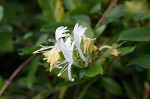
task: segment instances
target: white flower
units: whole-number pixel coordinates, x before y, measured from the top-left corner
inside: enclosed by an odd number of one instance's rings
[[[67,34],[64,33],[70,31],[65,29],[67,29],[67,27],[60,26],[62,27],[58,27],[55,32],[55,38],[57,43],[59,43],[59,39],[63,37],[67,37]]]
[[[58,48],[59,50],[59,39],[63,37],[68,37],[66,36],[68,35],[63,33],[70,31],[65,29],[67,29],[67,27],[66,27],[61,26],[57,28],[55,32],[55,36],[56,42],[55,46],[42,46],[41,44],[42,49],[41,47],[40,49],[33,52],[34,53],[39,53],[46,52],[46,50],[53,48]]]
[[[60,48],[65,58],[67,63],[64,67],[60,72],[58,75],[59,77],[67,68],[68,70],[68,78],[70,81],[74,81],[74,78],[72,78],[71,73],[71,67],[73,63],[73,53],[74,43],[76,42],[71,42],[71,38],[69,36],[64,44],[64,41],[61,37],[60,42]],[[67,67],[66,69],[66,65],[68,65]]]
[[[75,45],[77,48],[79,52],[80,56],[81,57],[84,62],[85,60],[86,65],[87,64],[87,60],[83,54],[80,46],[82,38],[83,37],[85,32],[87,28],[80,25],[81,26],[79,26],[78,22],[75,26],[73,31],[74,35],[74,40],[76,40]]]

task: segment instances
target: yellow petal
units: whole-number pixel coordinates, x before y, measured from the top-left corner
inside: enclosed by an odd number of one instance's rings
[[[110,53],[110,55],[115,56],[117,56],[121,53],[119,52],[115,49],[113,49]]]

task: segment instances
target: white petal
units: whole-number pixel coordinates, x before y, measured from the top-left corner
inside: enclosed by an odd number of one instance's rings
[[[70,81],[74,81],[74,77],[73,79],[71,73],[71,68],[72,64],[69,64],[68,67],[68,78]]]
[[[67,29],[67,27],[60,26],[62,27],[58,27],[55,32],[55,37],[57,42],[60,38],[64,37],[68,36],[67,35],[63,33],[70,31],[65,29]]]
[[[77,48],[79,52],[79,54],[82,60],[86,62],[87,60],[83,54],[81,49],[82,48],[78,47]]]
[[[66,49],[71,50],[71,39],[72,38],[68,37],[65,43]]]
[[[64,56],[67,62],[72,63],[73,61],[71,50],[70,52],[69,49],[67,49],[63,40],[64,39],[60,39],[60,48],[63,53]]]
[[[84,56],[83,54],[80,46],[82,38],[87,28],[82,26],[81,24],[79,27],[78,22],[75,26],[73,31],[74,35],[74,40],[76,40],[75,45],[77,48],[79,52],[81,59],[86,62],[87,65],[87,60]]]
[[[46,50],[56,47],[57,46],[44,46],[38,50],[37,50],[32,53],[40,53]]]

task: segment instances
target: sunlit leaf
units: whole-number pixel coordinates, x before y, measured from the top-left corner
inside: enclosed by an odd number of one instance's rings
[[[0,6],[0,22],[3,16],[3,6]]]
[[[64,21],[65,13],[64,12],[64,8],[62,4],[62,1],[60,0],[56,0],[56,4],[54,13],[56,21],[57,22],[59,22]]]

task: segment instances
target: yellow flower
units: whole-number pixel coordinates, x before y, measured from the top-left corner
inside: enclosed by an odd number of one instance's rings
[[[113,49],[110,53],[110,55],[115,56],[115,57],[119,55],[121,53],[116,50],[118,49]]]
[[[86,37],[83,39],[84,45],[84,53],[90,52],[91,53],[95,48],[94,44],[92,40],[92,39]]]
[[[117,49],[113,49],[112,48],[111,46],[105,45],[103,47],[102,45],[99,49],[99,51],[100,51],[104,49],[111,49],[113,50],[110,52],[109,55],[117,57],[115,56],[117,56],[121,53],[120,52],[119,53]]]
[[[42,60],[47,60],[48,63],[50,63],[50,73],[54,67],[54,65],[58,64],[59,63],[60,55],[59,54],[60,50],[57,48],[52,48],[52,49],[43,53],[43,55],[46,57]]]

